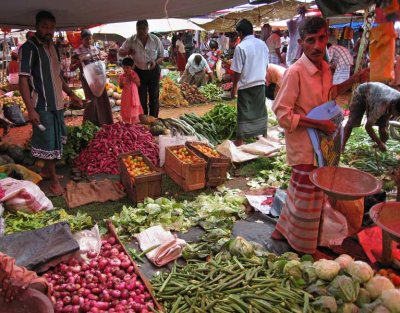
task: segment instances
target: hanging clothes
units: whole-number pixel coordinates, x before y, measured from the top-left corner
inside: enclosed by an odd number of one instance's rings
[[[392,22],[388,23],[383,23],[376,27],[371,30],[370,37],[370,80],[379,82],[386,83],[393,79],[393,73],[395,50],[395,42],[396,36],[393,23]]]
[[[301,57],[302,53],[303,52],[301,47],[298,43],[298,39],[300,39],[300,34],[299,36],[298,28],[299,24],[304,18],[301,14],[298,18],[289,20],[287,23],[287,25],[289,33],[289,39],[290,37],[288,51],[286,57],[286,62],[287,66],[289,66],[293,64],[297,60]]]
[[[356,0],[358,1],[350,0],[333,1],[331,0],[316,0],[318,7],[321,11],[325,17],[330,17],[339,15],[347,13],[351,13],[368,7],[376,2],[375,0]]]

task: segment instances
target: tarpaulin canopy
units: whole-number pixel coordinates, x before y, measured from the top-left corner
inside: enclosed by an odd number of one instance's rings
[[[259,25],[264,22],[284,19],[291,18],[297,14],[297,9],[299,6],[299,2],[292,0],[283,0],[276,3],[259,6],[249,10],[238,12],[233,12],[217,18],[209,23],[202,24],[201,27],[208,31],[213,30],[221,32],[225,32],[234,31],[236,23],[241,19],[245,18],[251,21],[255,25]]]
[[[222,9],[242,4],[246,2],[245,0],[220,0],[204,1],[182,0],[148,0],[144,1],[136,0],[115,0],[111,1],[101,0],[71,0],[65,1],[43,0],[13,0],[3,4],[0,13],[0,27],[21,28],[30,28],[34,27],[36,13],[41,10],[47,10],[53,13],[57,20],[57,27],[61,29],[73,28],[90,25],[95,25],[145,19],[166,18],[164,17],[187,18],[202,15]]]
[[[196,24],[184,19],[170,18],[168,19],[148,19],[150,33],[151,32],[159,32],[159,33],[175,31],[184,30],[204,30]],[[136,33],[136,22],[126,22],[122,23],[115,23],[103,25],[97,27],[91,28],[92,33],[94,34],[98,33],[103,34],[117,34],[125,38],[131,36]]]
[[[334,1],[330,0],[315,0],[319,8],[325,17],[334,16],[340,14],[349,13],[354,12],[358,10],[365,9],[376,2],[375,0],[338,0]]]

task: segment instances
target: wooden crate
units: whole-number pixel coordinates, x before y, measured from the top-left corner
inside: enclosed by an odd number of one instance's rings
[[[120,174],[120,178],[121,182],[125,188],[129,199],[135,204],[139,202],[143,202],[146,197],[156,198],[161,196],[161,186],[162,174],[160,170],[154,166],[150,160],[144,155],[139,151],[135,151],[131,152],[125,153],[119,155],[118,159]],[[143,157],[144,162],[153,170],[151,171],[157,171],[154,174],[142,175],[137,176],[134,178],[130,176],[124,163],[123,159],[130,155],[135,156],[139,155]]]
[[[166,147],[166,155],[164,168],[167,175],[185,191],[189,191],[201,189],[205,187],[205,180],[206,162],[200,158],[201,162],[193,164],[183,163],[176,155],[172,153],[172,150],[177,149],[184,147],[184,145],[174,146]],[[195,155],[192,151],[188,150],[191,155]]]
[[[230,169],[232,164],[230,158],[225,156],[220,153],[221,157],[218,158],[214,157],[210,157],[206,155],[197,149],[194,145],[198,144],[207,146],[207,144],[200,142],[186,142],[186,146],[198,156],[202,158],[207,162],[206,173],[206,186],[210,187],[214,187],[218,186],[222,184],[226,181],[227,174]]]
[[[137,276],[142,280],[146,288],[150,294],[155,305],[155,309],[156,309],[161,312],[164,312],[164,309],[159,303],[156,299],[152,286],[148,278],[142,274],[135,262],[130,255],[126,249],[124,245],[120,240],[117,234],[115,227],[112,222],[109,220],[107,221],[108,233],[116,238],[117,242],[117,243],[121,245],[124,252],[129,258],[134,268],[134,271]]]

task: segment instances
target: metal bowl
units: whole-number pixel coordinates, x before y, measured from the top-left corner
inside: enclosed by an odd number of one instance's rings
[[[369,212],[370,216],[374,223],[380,227],[390,235],[391,239],[397,242],[400,242],[400,202],[385,202],[383,203],[379,203],[375,205],[371,208]]]
[[[356,169],[343,167],[322,167],[316,169],[310,173],[310,179],[313,184],[323,190],[330,198],[338,200],[355,200],[370,195],[375,194],[381,190],[381,182],[373,176],[369,174]]]

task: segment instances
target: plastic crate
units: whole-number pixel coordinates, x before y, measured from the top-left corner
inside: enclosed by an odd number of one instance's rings
[[[201,189],[205,187],[205,175],[206,167],[207,163],[200,157],[200,162],[192,164],[182,162],[171,150],[182,148],[186,146],[182,145],[178,145],[176,146],[166,147],[166,152],[164,168],[167,175],[185,191],[189,191]],[[188,149],[190,155],[195,155],[193,152]]]
[[[207,162],[206,173],[206,186],[210,187],[214,187],[218,186],[222,184],[226,181],[227,174],[230,169],[232,164],[230,158],[225,156],[220,153],[221,157],[210,157],[206,155],[197,149],[194,145],[198,144],[208,146],[207,144],[200,142],[186,142],[186,146],[198,156],[205,160]]]
[[[118,159],[120,174],[120,178],[121,182],[125,188],[129,199],[135,204],[139,202],[143,202],[146,197],[156,198],[161,196],[161,189],[162,173],[159,169],[155,167],[149,159],[139,151],[134,151],[132,152],[124,153],[119,155]],[[153,170],[151,171],[156,171],[156,173],[144,175],[140,175],[133,178],[129,174],[127,169],[123,161],[123,159],[130,155],[135,156],[139,155],[143,157],[144,162]]]

